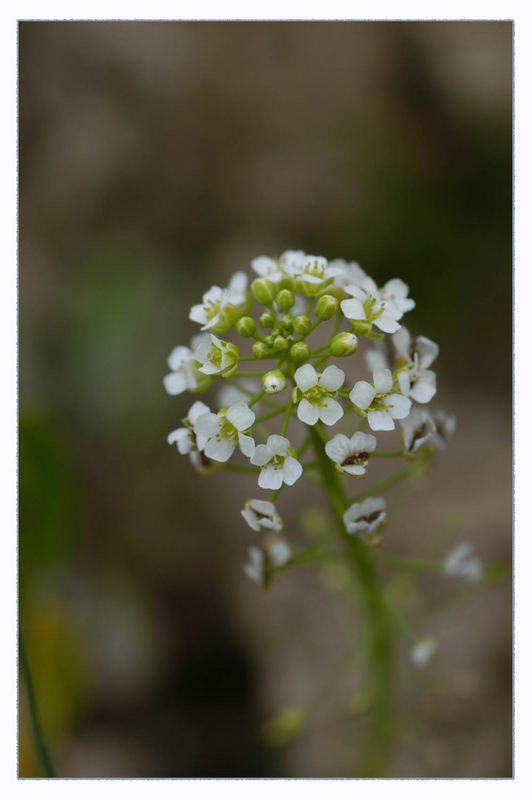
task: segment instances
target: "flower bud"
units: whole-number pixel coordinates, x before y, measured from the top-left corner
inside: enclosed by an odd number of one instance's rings
[[[260,324],[264,328],[271,328],[274,324],[276,320],[276,315],[272,312],[269,311],[262,313],[259,319]]]
[[[273,344],[276,350],[283,350],[287,348],[289,343],[287,339],[282,336],[276,336],[274,340]]]
[[[252,349],[252,353],[255,358],[266,358],[269,353],[267,345],[263,342],[259,341],[253,344]]]
[[[352,331],[357,334],[368,335],[371,331],[371,327],[372,327],[371,323],[362,321],[356,321],[352,323]]]
[[[344,357],[353,354],[358,348],[357,336],[350,332],[342,332],[334,336],[330,343],[329,347],[331,355],[338,357]]]
[[[304,315],[299,315],[294,319],[293,326],[294,332],[300,336],[306,336],[312,328],[312,323],[308,316]]]
[[[310,355],[310,348],[306,343],[302,342],[296,342],[291,348],[290,352],[290,356],[294,361],[299,362],[305,361]]]
[[[289,314],[285,314],[280,321],[281,328],[286,331],[291,332],[293,328],[293,317]]]
[[[282,311],[286,312],[293,306],[295,302],[295,298],[293,293],[287,289],[283,289],[276,295],[276,302],[278,306]]]
[[[251,283],[250,289],[252,294],[256,301],[264,305],[270,305],[274,300],[276,293],[276,288],[275,284],[265,278],[258,278]]]
[[[267,372],[262,379],[262,384],[267,394],[274,394],[280,392],[286,388],[286,378],[282,371],[278,369]]]
[[[252,318],[248,316],[244,316],[237,321],[236,328],[237,332],[243,337],[248,338],[254,335],[256,328],[256,323]]]
[[[331,295],[323,295],[318,301],[315,308],[315,314],[317,318],[323,321],[328,320],[336,313],[338,306],[338,300]]]

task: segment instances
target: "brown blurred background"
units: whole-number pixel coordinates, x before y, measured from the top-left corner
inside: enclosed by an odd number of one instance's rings
[[[292,248],[357,261],[380,282],[398,276],[406,280],[417,303],[407,327],[440,342],[437,406],[458,414],[455,440],[386,531],[386,548],[393,552],[440,557],[456,542],[469,539],[485,562],[511,563],[512,25],[508,22],[194,22],[23,22],[19,25],[20,193],[20,615],[46,736],[61,776],[180,777],[339,777],[351,775],[365,717],[356,710],[358,663],[349,663],[341,676],[326,673],[358,639],[358,622],[334,591],[343,579],[330,571],[303,570],[282,575],[268,594],[244,578],[240,568],[253,537],[238,515],[255,482],[222,473],[203,479],[164,440],[190,406],[190,398],[166,396],[162,384],[168,352],[198,331],[187,310],[213,282],[222,284],[257,255]],[[508,579],[469,589],[445,581],[385,573],[389,589],[406,610],[434,611],[416,618],[417,631],[437,636],[441,645],[432,665],[422,673],[409,667],[406,644],[397,640],[398,740],[390,776],[507,776],[511,774],[511,585]],[[263,723],[287,705],[305,703],[314,697],[309,726],[295,738]],[[23,693],[20,708],[20,775],[40,775]],[[284,497],[282,511],[295,532],[301,509],[320,501],[300,484]]]

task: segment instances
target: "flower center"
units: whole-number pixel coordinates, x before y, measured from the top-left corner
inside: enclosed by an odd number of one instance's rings
[[[369,453],[365,452],[358,453],[352,453],[342,462],[341,466],[356,465],[361,465],[367,462],[369,458]]]
[[[313,406],[320,407],[325,405],[325,400],[333,395],[321,386],[316,385],[304,392],[304,396]]]

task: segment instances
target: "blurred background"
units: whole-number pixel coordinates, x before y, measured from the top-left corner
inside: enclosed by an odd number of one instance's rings
[[[213,282],[223,285],[258,254],[276,255],[288,248],[358,261],[380,283],[397,276],[406,280],[417,303],[407,327],[439,342],[438,395],[433,404],[458,415],[456,437],[386,531],[386,549],[398,553],[441,557],[455,543],[468,539],[486,564],[496,560],[509,573],[512,549],[511,333],[512,283],[512,27],[510,22],[24,22],[19,25],[20,194],[19,265],[20,427],[20,616],[43,726],[61,777],[341,777],[351,775],[365,720],[356,703],[358,664],[342,661],[359,636],[357,617],[336,595],[343,576],[328,570],[304,569],[283,574],[266,594],[240,571],[253,535],[238,514],[244,500],[253,495],[253,478],[224,474],[201,478],[165,439],[191,405],[190,396],[169,397],[161,384],[170,350],[198,331],[187,312]],[[474,587],[389,573],[389,592],[406,611],[417,608],[418,632],[437,637],[440,649],[428,669],[416,672],[408,663],[407,643],[396,643],[398,736],[389,774],[396,777],[500,777],[512,775],[511,584],[509,578]],[[319,520],[321,500],[299,483],[283,500],[281,511],[295,531],[302,513]],[[22,689],[19,734],[20,776],[41,775]],[[308,708],[308,726],[299,731],[300,708]]]

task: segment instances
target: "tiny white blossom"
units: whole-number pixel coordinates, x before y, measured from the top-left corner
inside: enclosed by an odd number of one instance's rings
[[[286,387],[286,378],[282,371],[278,369],[267,372],[262,379],[264,389],[267,394],[275,394],[283,391]]]
[[[411,407],[411,401],[402,394],[393,393],[393,378],[390,369],[378,369],[373,371],[373,385],[366,381],[358,381],[353,388],[349,396],[353,404],[362,411],[366,412],[370,428],[375,431],[394,429],[394,420],[407,417]]]
[[[474,550],[471,544],[467,542],[463,542],[452,549],[445,558],[443,564],[443,571],[445,575],[462,578],[471,582],[477,582],[482,578],[483,572],[483,565],[481,560],[478,556],[474,555]]]
[[[412,339],[407,328],[403,327],[392,336],[392,339],[397,357],[397,363],[404,366],[398,373],[397,380],[402,393],[421,403],[427,403],[433,398],[436,392],[436,376],[434,372],[428,369],[436,358],[439,352],[438,344],[423,336]]]
[[[245,502],[245,508],[241,510],[241,514],[248,524],[253,530],[258,532],[262,529],[277,531],[282,530],[283,524],[281,519],[273,503],[259,499],[252,499]]]
[[[283,483],[293,485],[301,475],[303,471],[302,466],[295,456],[296,452],[290,445],[289,440],[283,436],[273,434],[268,437],[267,444],[258,444],[251,459],[251,464],[262,467],[258,480],[258,484],[261,488],[275,490],[279,489]]]
[[[380,295],[382,299],[393,303],[399,309],[402,314],[412,310],[415,306],[415,300],[408,298],[409,288],[402,280],[396,278],[388,281],[380,290]]]
[[[301,396],[297,410],[298,419],[308,425],[315,425],[319,419],[326,425],[334,425],[343,415],[343,408],[334,396],[343,384],[345,377],[344,371],[331,364],[319,375],[313,366],[307,363],[296,370],[294,377],[297,386],[294,390],[293,396],[295,402]]]
[[[248,547],[248,562],[243,566],[243,570],[246,575],[257,584],[261,586],[265,585],[266,576],[270,566],[277,567],[281,566],[287,562],[291,556],[291,549],[287,542],[283,540],[277,540],[266,544],[264,549],[254,546]]]
[[[376,283],[369,277],[365,277],[359,285],[351,284],[345,287],[345,293],[351,296],[341,301],[340,305],[345,317],[353,323],[360,323],[370,327],[374,325],[385,333],[395,333],[400,327],[398,320],[402,317],[402,312],[395,303],[382,298]]]
[[[365,475],[370,455],[375,450],[377,443],[376,438],[372,435],[359,431],[354,434],[350,438],[343,434],[337,434],[329,441],[325,444],[325,451],[328,457],[335,463],[338,470],[359,478]]]
[[[436,427],[436,432],[434,444],[437,449],[444,449],[448,441],[454,433],[456,426],[456,419],[455,415],[446,412],[442,410],[435,410],[432,414]]]
[[[187,415],[183,420],[186,427],[176,429],[168,434],[167,441],[170,445],[175,443],[180,454],[188,454],[193,450],[197,449],[196,437],[193,427],[198,418],[203,414],[210,413],[209,407],[201,401],[196,401],[191,407]]]
[[[247,299],[246,295],[247,277],[245,273],[241,271],[233,275],[227,288],[222,288],[218,286],[213,286],[203,295],[202,302],[193,306],[189,314],[189,319],[202,325],[202,330],[212,330],[216,332],[222,332],[230,327],[234,318],[238,316],[234,309],[242,308],[245,304]]]
[[[438,648],[438,641],[432,637],[426,637],[416,641],[409,651],[409,655],[411,663],[418,668],[423,668],[427,666]]]
[[[333,285],[337,288],[343,290],[350,285],[360,285],[367,276],[366,272],[362,269],[358,263],[354,262],[347,262],[343,259],[334,259],[327,264],[334,275]]]
[[[255,420],[255,415],[245,402],[238,402],[226,409],[219,410],[218,414],[206,413],[200,416],[194,424],[194,431],[196,435],[198,449],[203,450],[208,458],[220,462],[226,462],[231,456],[237,444],[244,455],[248,457],[252,456],[255,449],[255,444],[253,438],[245,433],[253,424]]]
[[[215,335],[209,334],[209,341],[204,341],[197,349],[194,354],[195,358],[201,366],[199,367],[199,371],[207,375],[219,374],[228,376],[234,372],[238,366],[239,350],[235,344],[218,339]]]
[[[331,268],[328,264],[327,259],[321,256],[307,255],[299,251],[287,251],[281,258],[281,262],[287,274],[296,280],[296,285],[301,292],[308,295],[316,293],[326,281],[335,277],[339,269]]]
[[[169,395],[177,395],[187,390],[195,390],[202,382],[209,380],[200,375],[195,355],[191,348],[184,346],[178,346],[173,349],[168,358],[168,365],[172,371],[163,378],[164,386]]]
[[[377,533],[384,524],[386,520],[386,501],[382,498],[369,497],[360,502],[355,502],[344,512],[343,519],[346,530],[349,534],[354,534],[369,539],[371,543],[378,543]]]
[[[254,271],[259,277],[267,279],[275,283],[279,282],[284,277],[284,273],[278,261],[265,255],[263,255],[252,259],[251,266]]]

